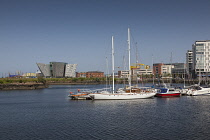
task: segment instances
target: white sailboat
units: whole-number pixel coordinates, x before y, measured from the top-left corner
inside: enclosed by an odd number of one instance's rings
[[[114,81],[114,38],[112,35],[112,74],[113,78],[112,93],[90,93],[89,95],[92,99],[97,100],[120,100],[137,99],[141,99],[155,97],[153,96],[157,93],[155,91],[151,92],[132,92],[131,89],[132,89],[131,82],[131,78],[130,61],[130,30],[128,27],[128,42],[129,58],[129,88],[130,88],[129,92],[127,92],[123,90],[121,90],[115,93],[114,84],[115,84]]]

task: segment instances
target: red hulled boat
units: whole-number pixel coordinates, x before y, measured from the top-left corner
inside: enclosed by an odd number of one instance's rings
[[[158,91],[157,92],[155,96],[158,97],[180,97],[181,93],[180,90],[173,88],[160,88],[156,90]]]

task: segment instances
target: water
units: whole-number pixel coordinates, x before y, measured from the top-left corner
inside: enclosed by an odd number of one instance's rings
[[[210,96],[200,96],[194,97],[188,96],[184,96],[176,98],[156,98],[150,99],[107,101],[100,101],[84,100],[80,101],[70,100],[68,96],[69,92],[84,88],[100,88],[100,85],[90,85],[85,87],[78,85],[73,86],[67,85],[54,85],[47,89],[33,90],[0,91],[0,140],[44,140],[48,139],[52,140],[69,139],[80,140],[78,139],[105,140],[109,139],[118,140],[126,140],[137,139],[141,140],[146,139],[176,139],[205,140],[210,138]]]

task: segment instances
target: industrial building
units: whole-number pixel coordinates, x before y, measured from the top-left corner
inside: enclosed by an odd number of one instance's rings
[[[44,77],[60,78],[67,77],[76,77],[76,70],[77,64],[70,64],[62,62],[50,62],[50,64],[37,63],[37,65],[39,69]]]

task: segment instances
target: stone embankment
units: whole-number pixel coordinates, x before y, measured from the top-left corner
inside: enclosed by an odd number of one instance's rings
[[[48,85],[41,83],[11,83],[9,84],[0,84],[0,90],[29,90],[40,89],[47,88],[48,86]]]

